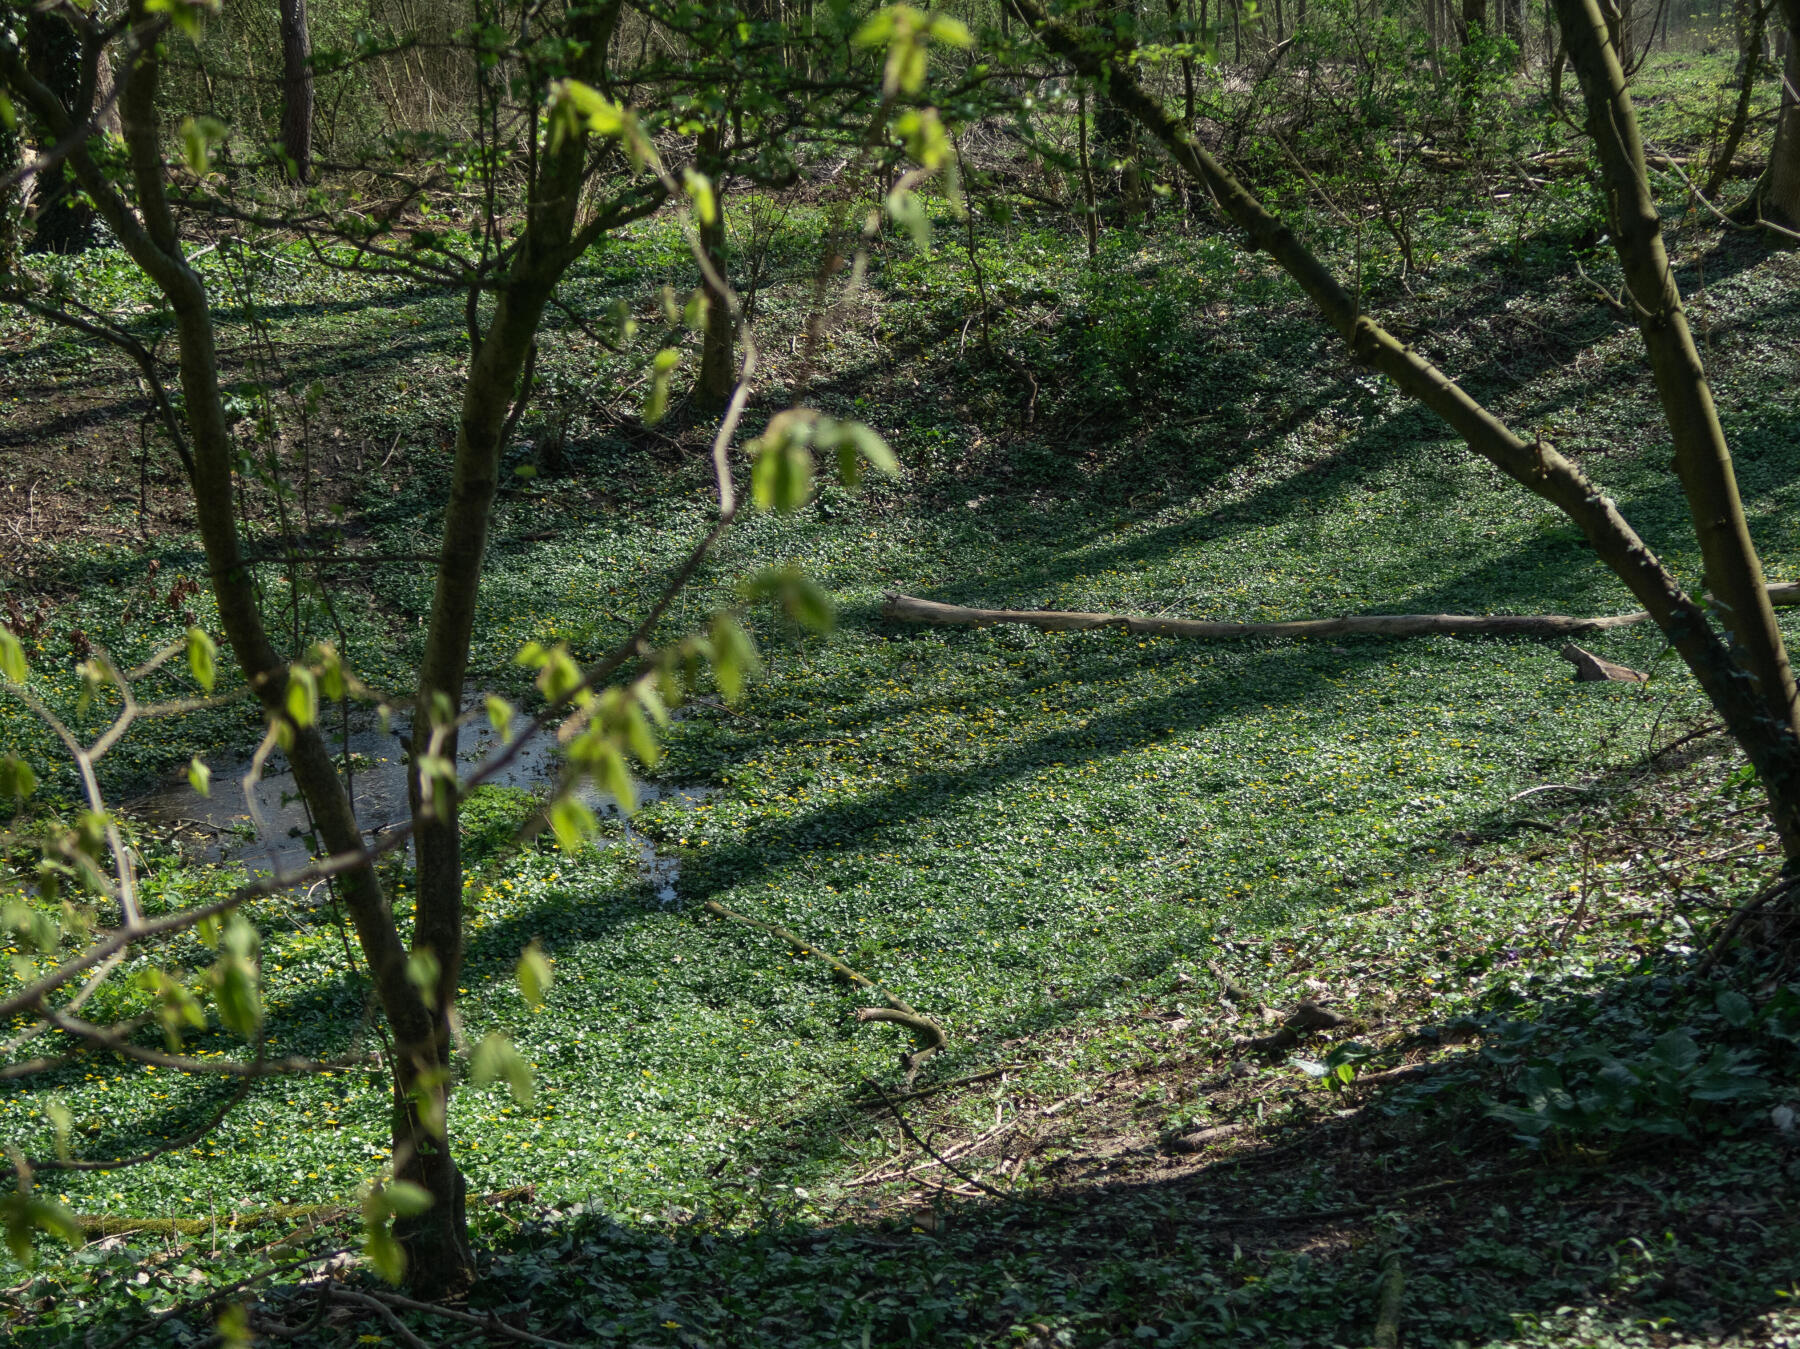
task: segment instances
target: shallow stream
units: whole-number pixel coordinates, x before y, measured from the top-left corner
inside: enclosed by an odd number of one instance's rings
[[[237,862],[256,872],[298,869],[310,859],[308,814],[281,751],[271,753],[249,799],[243,785],[252,763],[247,755],[213,766],[209,795],[203,796],[183,777],[129,803],[125,808],[131,816],[170,831],[193,860]],[[376,838],[409,820],[406,753],[409,727],[397,717],[386,732],[371,718],[353,725],[347,740],[351,756],[353,805],[366,837]],[[663,904],[675,903],[679,859],[659,854],[652,840],[633,828],[614,797],[585,784],[579,795],[600,817],[620,819],[628,842],[638,850],[642,878]],[[546,797],[559,778],[562,763],[553,736],[536,736],[484,785],[518,788]],[[503,742],[491,726],[478,722],[461,733],[458,761],[464,776],[478,768]],[[639,783],[640,804],[663,801],[689,808],[717,794],[715,788]],[[327,740],[341,755],[344,737],[327,732]]]

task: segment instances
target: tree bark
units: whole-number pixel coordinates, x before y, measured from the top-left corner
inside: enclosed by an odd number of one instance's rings
[[[288,667],[269,639],[239,537],[234,473],[237,454],[221,398],[213,320],[205,287],[185,259],[166,191],[158,99],[160,60],[153,48],[119,76],[127,82],[119,104],[137,210],[128,208],[83,146],[68,161],[122,245],[168,301],[175,320],[179,376],[192,450],[190,482],[221,628],[248,682],[271,720],[285,722],[291,739],[287,754],[296,783],[313,816],[322,846],[330,854],[354,854],[362,849],[362,836],[332,757],[316,725],[295,726],[284,709]],[[417,1087],[421,1068],[411,1047],[433,1040],[431,1014],[406,976],[406,951],[372,865],[366,861],[339,874],[338,884],[396,1043],[396,1170],[419,1151],[417,1114],[407,1096]],[[68,113],[48,88],[22,79],[18,68],[5,72],[59,135],[71,128]],[[439,1210],[435,1221],[460,1233],[460,1205]],[[132,0],[133,27],[147,24],[142,0]]]
[[[1088,108],[1086,85],[1081,85],[1078,91],[1078,150],[1083,206],[1083,225],[1088,257],[1091,263],[1097,256],[1098,214],[1090,157],[1088,129]]]
[[[1800,229],[1800,0],[1779,0],[1786,39],[1782,61],[1782,84],[1776,134],[1771,151],[1769,167],[1761,193],[1762,215],[1786,229]]]
[[[728,402],[736,383],[734,322],[726,292],[703,275],[702,288],[706,304],[698,385],[699,402],[708,410],[720,409]],[[721,167],[725,133],[723,125],[711,126],[698,137],[697,154],[698,168],[711,178],[714,208],[712,221],[698,220],[698,234],[703,252],[721,281],[729,277],[725,210],[726,182]]]
[[[1762,40],[1768,14],[1775,0],[1755,0],[1747,35],[1740,35],[1741,48],[1738,92],[1731,120],[1702,190],[1703,196],[1717,198],[1731,170],[1734,158],[1746,130],[1756,81],[1762,65]]]
[[[283,56],[281,143],[291,179],[299,184],[309,181],[312,175],[312,141],[314,106],[314,79],[310,64],[311,44],[305,0],[280,0],[280,22]]]
[[[25,24],[26,66],[67,112],[71,127],[77,127],[89,117],[92,105],[92,84],[84,79],[84,56],[82,39],[67,17],[50,10],[34,9]],[[93,209],[80,199],[79,187],[66,160],[41,168],[34,176],[32,192],[33,233],[27,252],[71,254],[87,251],[95,242]],[[49,149],[60,137],[40,122],[39,151]]]
[[[1692,672],[1759,775],[1768,794],[1771,820],[1790,861],[1800,857],[1800,743],[1791,716],[1776,718],[1765,694],[1695,602],[1636,534],[1612,500],[1601,494],[1579,469],[1545,441],[1521,439],[1435,367],[1383,330],[1300,240],[1124,71],[1113,66],[1087,33],[1049,17],[1038,0],[1013,0],[1015,11],[1080,75],[1109,78],[1113,97],[1161,141],[1180,167],[1209,188],[1227,214],[1294,279],[1349,346],[1352,357],[1391,378],[1403,391],[1443,418],[1472,449],[1527,489],[1556,505],[1581,529],[1591,545],[1651,615]],[[1719,596],[1740,615],[1753,611],[1736,591]],[[1767,609],[1767,595],[1759,588],[1753,604]]]
[[[585,132],[565,136],[559,148],[542,147],[509,271],[500,281],[488,330],[471,332],[472,350],[460,409],[449,496],[411,728],[409,798],[415,830],[416,902],[412,949],[433,956],[440,974],[420,1034],[409,1039],[396,1032],[397,1083],[394,1140],[396,1173],[425,1187],[435,1199],[431,1209],[395,1224],[415,1287],[433,1296],[451,1292],[472,1277],[463,1213],[466,1187],[446,1142],[425,1125],[426,1114],[448,1117],[452,1015],[464,953],[463,896],[458,803],[452,793],[436,792],[420,771],[430,750],[455,763],[472,633],[506,429],[529,396],[527,361],[545,307],[563,273],[583,252],[585,233],[577,233],[591,141]],[[606,61],[622,0],[571,10],[567,31],[583,54],[570,73],[587,83],[606,88]]]
[[[67,161],[130,257],[166,298],[174,317],[180,380],[192,449],[191,486],[223,633],[270,720],[288,724],[290,765],[329,854],[356,854],[363,844],[347,795],[317,726],[295,726],[284,711],[288,666],[269,639],[238,536],[234,473],[237,449],[224,414],[212,317],[205,287],[185,259],[167,193],[158,106],[160,53],[152,46],[127,71],[120,105],[134,202],[128,204],[83,145]],[[449,1107],[448,1028],[462,955],[460,862],[455,801],[425,810],[416,768],[411,776],[419,881],[412,945],[440,959],[440,983],[429,1003],[407,978],[408,951],[370,862],[339,872],[338,883],[394,1038],[393,1164],[396,1175],[424,1186],[435,1203],[396,1227],[408,1255],[408,1283],[424,1296],[442,1296],[474,1276],[465,1225],[465,1188],[443,1126]],[[460,705],[482,556],[497,480],[500,443],[538,320],[557,279],[601,230],[651,210],[657,195],[594,216],[576,231],[590,145],[582,132],[541,156],[522,228],[498,291],[492,329],[472,354],[464,395],[444,538],[413,728],[414,764],[430,740],[434,708]],[[0,48],[0,77],[59,139],[72,129],[69,111],[14,53]],[[569,25],[590,58],[576,76],[603,84],[605,41],[619,8],[615,0],[578,15]],[[131,0],[130,21],[137,32],[152,27],[143,0]],[[439,752],[455,758],[453,723]]]
[[[1708,585],[1758,689],[1771,724],[1800,737],[1795,682],[1743,510],[1725,437],[1661,235],[1660,219],[1622,69],[1596,0],[1557,0],[1565,40],[1586,99],[1589,129],[1599,149],[1615,246],[1674,446],[1674,460],[1699,540]]]
[[[1221,641],[1408,635],[1563,637],[1634,626],[1653,618],[1647,610],[1597,617],[1529,615],[1381,614],[1333,618],[1247,623],[1076,611],[980,609],[942,603],[899,594],[888,594],[881,609],[882,616],[895,621],[946,626],[983,627],[998,624],[1016,624],[1044,631],[1084,631],[1116,627],[1132,634]],[[1800,583],[1771,586],[1771,602],[1785,606],[1800,606]]]

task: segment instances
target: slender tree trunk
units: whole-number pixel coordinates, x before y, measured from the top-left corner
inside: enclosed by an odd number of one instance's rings
[[[1114,98],[1160,140],[1182,168],[1208,187],[1229,216],[1291,276],[1348,344],[1352,354],[1444,419],[1472,448],[1521,485],[1559,507],[1580,528],[1599,557],[1619,576],[1670,640],[1757,771],[1768,795],[1771,820],[1791,865],[1800,855],[1800,733],[1796,732],[1785,660],[1775,632],[1773,647],[1760,642],[1767,591],[1745,597],[1739,583],[1761,573],[1746,533],[1732,528],[1736,492],[1721,446],[1695,445],[1692,420],[1711,405],[1703,386],[1673,370],[1677,406],[1670,417],[1677,443],[1689,446],[1682,475],[1704,549],[1727,553],[1734,538],[1742,547],[1739,557],[1706,558],[1716,596],[1732,617],[1736,648],[1714,631],[1703,608],[1686,593],[1609,500],[1574,465],[1541,439],[1524,441],[1422,357],[1383,330],[1301,241],[1125,72],[1097,50],[1090,34],[1048,16],[1038,0],[1014,0],[1017,11],[1038,30],[1046,45],[1088,78],[1106,78]],[[1652,286],[1633,279],[1633,289],[1654,305],[1655,323],[1672,333],[1681,316],[1668,310],[1659,279]],[[1638,277],[1643,262],[1634,239],[1628,277]],[[1620,75],[1617,96],[1606,107],[1628,109]],[[1583,5],[1599,21],[1592,0]]]
[[[1612,235],[1674,444],[1675,462],[1699,538],[1708,584],[1761,694],[1771,725],[1800,734],[1794,679],[1738,493],[1729,452],[1699,353],[1693,340],[1665,245],[1622,67],[1606,35],[1605,21],[1595,0],[1557,0],[1566,42],[1586,99],[1589,129],[1599,148],[1612,220]]]
[[[26,62],[30,71],[68,112],[71,123],[79,126],[91,113],[92,85],[84,93],[82,40],[73,25],[58,12],[34,8],[26,22]],[[70,254],[84,252],[94,244],[93,210],[79,198],[79,188],[66,160],[39,170],[32,183],[33,230],[28,252]],[[48,150],[58,138],[40,123],[39,150]]]
[[[293,180],[302,183],[309,181],[312,174],[312,143],[314,104],[314,80],[310,64],[311,46],[305,0],[280,0],[280,24],[283,53],[283,104],[281,126],[282,147]]]
[[[1183,56],[1181,60],[1184,94],[1184,111],[1188,125],[1193,125],[1196,113],[1196,94],[1194,62],[1192,56]],[[1168,0],[1166,5],[1174,39],[1181,42],[1193,42],[1196,36],[1190,31],[1182,32],[1182,0]],[[1001,11],[1005,12],[1004,2]]]
[[[1782,85],[1776,134],[1761,191],[1762,212],[1767,218],[1788,229],[1800,229],[1800,0],[1779,0],[1783,27]]]
[[[703,276],[702,285],[706,305],[697,393],[702,406],[713,411],[727,404],[736,382],[735,338],[734,325],[726,293]],[[721,280],[729,278],[725,208],[726,180],[720,171],[725,134],[723,126],[714,126],[701,133],[696,149],[700,169],[712,178],[714,209],[712,221],[699,220],[698,233],[702,249]]]
[[[18,266],[20,253],[22,213],[19,189],[14,185],[0,188],[0,286],[6,285]],[[21,165],[21,143],[16,128],[0,123],[0,181],[9,178]]]
[[[1083,202],[1083,223],[1088,257],[1091,263],[1097,256],[1098,214],[1089,150],[1087,99],[1086,89],[1084,84],[1078,91],[1078,150]]]
[[[1715,198],[1719,195],[1729,174],[1734,157],[1746,130],[1757,77],[1760,72],[1762,39],[1768,13],[1773,0],[1759,0],[1754,4],[1749,29],[1742,42],[1740,56],[1739,87],[1732,117],[1702,191],[1707,198]]]
[[[427,1119],[448,1112],[450,1025],[464,953],[463,896],[458,803],[453,794],[436,792],[420,771],[431,749],[454,764],[472,635],[506,429],[529,397],[529,365],[538,324],[561,275],[582,251],[574,239],[590,150],[586,135],[570,135],[555,149],[543,148],[509,273],[501,279],[487,332],[470,334],[473,346],[463,392],[443,534],[415,702],[408,780],[417,865],[413,951],[428,952],[437,963],[438,981],[422,1032],[412,1037],[396,1032],[396,1056],[403,1073],[396,1096],[395,1159],[397,1173],[427,1188],[435,1202],[424,1214],[396,1223],[416,1286],[439,1296],[472,1277],[464,1217],[464,1183],[445,1136],[432,1133]],[[586,82],[606,88],[606,59],[621,0],[609,0],[572,20],[569,31],[585,55],[572,72]]]

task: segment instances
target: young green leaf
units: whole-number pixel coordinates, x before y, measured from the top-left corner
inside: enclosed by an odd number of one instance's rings
[[[728,614],[721,613],[715,616],[710,629],[710,653],[714,678],[727,703],[734,703],[741,697],[745,678],[761,667],[755,647],[737,620]]]
[[[38,780],[30,765],[14,753],[10,752],[0,756],[0,797],[9,797],[23,801],[35,792]]]
[[[212,638],[198,627],[190,627],[187,632],[187,657],[190,670],[195,680],[205,692],[211,693],[215,685],[217,648]]]
[[[404,1277],[406,1261],[403,1249],[387,1228],[385,1213],[380,1219],[365,1222],[364,1254],[379,1276],[392,1285],[399,1285]]]
[[[510,1040],[498,1031],[486,1036],[477,1046],[471,1058],[471,1078],[476,1086],[485,1086],[502,1079],[506,1081],[516,1103],[524,1107],[532,1102],[534,1091],[533,1074]]]
[[[46,1117],[50,1120],[55,1137],[55,1146],[58,1157],[66,1162],[70,1156],[69,1137],[73,1122],[73,1115],[67,1105],[59,1099],[53,1097],[47,1101],[44,1108]]]
[[[421,948],[409,953],[406,966],[406,977],[428,1008],[435,1008],[438,1000],[438,986],[441,973],[441,963],[430,949]]]
[[[211,117],[203,116],[196,118],[191,116],[182,121],[180,135],[186,167],[197,177],[204,178],[211,173],[211,148],[226,137],[227,129],[222,123]]]
[[[713,184],[707,176],[690,167],[684,170],[683,186],[692,203],[695,215],[705,227],[713,225],[717,217],[717,204]]]
[[[544,1003],[545,993],[553,980],[553,967],[535,938],[523,951],[515,970],[515,975],[522,994],[528,1003],[535,1007]]]
[[[187,772],[187,780],[194,791],[203,798],[210,796],[210,788],[211,770],[200,758],[192,757]]]
[[[248,1311],[242,1303],[229,1303],[220,1309],[215,1322],[215,1327],[221,1349],[250,1349],[254,1342],[251,1332]]]
[[[235,913],[225,926],[222,943],[223,953],[207,973],[221,1021],[228,1029],[247,1039],[253,1037],[263,1020],[256,960],[259,938],[254,926],[241,915]]]
[[[591,809],[584,803],[572,795],[562,795],[554,801],[549,810],[550,827],[564,852],[573,852],[597,831],[598,823]]]
[[[485,701],[485,709],[491,725],[501,738],[503,743],[511,743],[511,727],[514,711],[510,703],[496,695],[488,695]]]
[[[285,705],[288,715],[295,726],[303,728],[312,725],[317,719],[319,703],[319,692],[316,678],[311,670],[304,666],[296,664],[290,666],[285,699]]]
[[[22,645],[17,637],[6,626],[0,626],[0,676],[10,683],[21,684],[26,682],[29,672]]]
[[[804,505],[813,491],[814,461],[810,448],[792,439],[784,438],[773,443],[763,444],[752,468],[752,497],[760,507],[782,513],[790,513]]]
[[[429,1210],[434,1201],[429,1191],[414,1182],[402,1180],[393,1180],[381,1187],[380,1193],[383,1206],[390,1214],[405,1217],[417,1216]]]

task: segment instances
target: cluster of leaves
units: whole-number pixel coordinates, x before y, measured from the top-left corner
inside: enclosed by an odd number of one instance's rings
[[[1502,1023],[1482,1048],[1485,1061],[1511,1069],[1513,1098],[1493,1101],[1489,1112],[1532,1147],[1632,1134],[1687,1136],[1696,1132],[1736,1132],[1758,1118],[1758,1108],[1783,1101],[1800,1039],[1800,986],[1784,985],[1758,1007],[1733,987],[1720,988],[1703,1018],[1709,1027],[1679,1026],[1657,1032],[1644,1047],[1625,1053],[1613,1044],[1578,1038],[1545,1048],[1545,1027],[1533,1022]],[[1707,1048],[1696,1034],[1712,1041]]]

